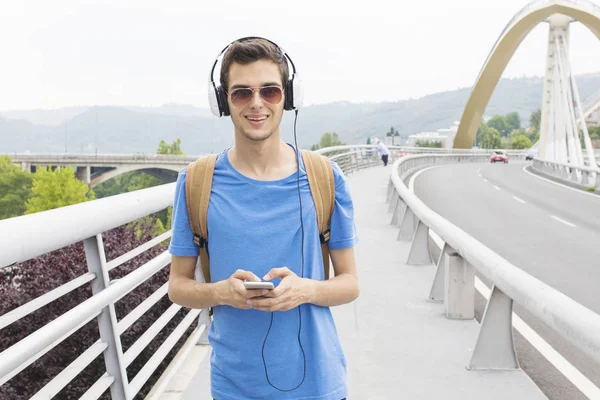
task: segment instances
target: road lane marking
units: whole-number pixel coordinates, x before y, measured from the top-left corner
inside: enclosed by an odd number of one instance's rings
[[[521,204],[525,204],[527,203],[523,200],[515,196],[512,197],[519,202],[523,203]]]
[[[512,314],[513,326],[528,342],[580,391],[586,396],[591,399],[600,399],[600,389],[557,351],[547,342],[542,338],[517,315],[513,312]],[[488,299],[491,291],[479,278],[475,277],[475,287],[482,296]],[[429,234],[440,249],[443,249],[444,243],[443,239],[432,230],[429,230]],[[414,180],[423,172],[438,166],[433,166],[419,171],[412,176],[409,182],[409,190],[414,193]]]
[[[552,215],[551,218],[552,218],[562,223],[572,227],[576,227],[577,226],[569,222]]]
[[[554,185],[582,194],[596,198],[598,200],[600,200],[600,196],[599,196],[595,194],[589,193],[583,190],[573,188],[564,184],[559,183],[543,177],[533,173],[527,170],[527,165],[522,168],[522,170],[533,177],[537,178],[538,179],[543,180]]]
[[[579,390],[590,399],[595,399],[600,398],[600,389],[557,351],[518,316],[513,311],[512,315],[513,327],[535,348],[561,373]],[[475,277],[475,289],[488,301],[491,291],[479,278]]]
[[[488,180],[484,178],[484,180],[483,178],[484,182],[486,182],[487,184]]]
[[[600,389],[557,351],[525,322],[519,316],[513,312],[512,315],[513,327],[547,360],[568,380],[589,399],[600,399]],[[475,277],[475,289],[488,301],[491,291],[478,277]],[[443,248],[444,242],[434,231],[429,230],[430,235],[440,250]]]
[[[493,187],[497,190],[501,190],[498,186],[494,185]]]

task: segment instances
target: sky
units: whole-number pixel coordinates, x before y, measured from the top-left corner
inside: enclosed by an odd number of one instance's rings
[[[290,55],[297,67],[305,87],[305,105],[342,101],[361,102],[397,101],[472,86],[490,50],[506,24],[527,2],[518,0],[345,1],[329,0],[304,0],[297,2],[277,0],[244,1],[222,0],[86,0],[20,1],[0,0],[0,110],[52,109],[70,106],[113,105],[156,107],[168,103],[189,104],[207,109],[207,85],[210,68],[219,52],[230,42],[243,36],[263,36],[279,44]],[[549,25],[542,23],[523,41],[504,73],[503,77],[543,76]],[[574,74],[600,72],[600,41],[580,23],[571,25],[571,61]]]

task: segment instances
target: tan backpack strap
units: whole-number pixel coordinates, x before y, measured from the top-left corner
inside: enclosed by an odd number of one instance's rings
[[[210,283],[210,269],[208,249],[208,241],[207,216],[215,164],[217,155],[213,154],[204,156],[189,164],[187,168],[186,189],[186,200],[190,225],[191,229],[194,234],[194,241],[200,248],[200,261],[205,282]]]
[[[325,279],[329,279],[330,266],[329,259],[329,249],[328,244],[330,237],[330,227],[335,201],[335,184],[332,166],[328,158],[312,151],[305,150],[301,150],[308,180],[315,207],[323,257]]]

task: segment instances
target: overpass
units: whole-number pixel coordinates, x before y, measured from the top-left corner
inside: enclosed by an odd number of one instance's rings
[[[152,154],[143,154],[98,154],[94,155],[86,154],[10,154],[12,162],[19,165],[23,171],[35,172],[36,167],[58,168],[72,166],[75,171],[76,177],[92,188],[108,180],[126,172],[135,171],[143,171],[157,178],[166,183],[175,181],[178,172],[198,157]]]

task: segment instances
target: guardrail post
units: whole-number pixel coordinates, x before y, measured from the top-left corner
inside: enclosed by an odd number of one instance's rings
[[[455,251],[445,242],[440,254],[437,263],[437,268],[435,277],[429,295],[429,299],[435,301],[444,301],[445,281],[446,259],[447,253],[455,253]]]
[[[414,232],[414,224],[415,216],[413,211],[407,206],[403,216],[402,221],[400,225],[400,229],[397,240],[407,241],[413,238]]]
[[[397,203],[396,207],[395,207],[391,222],[391,224],[395,226],[398,225],[399,221],[403,214],[406,207],[405,203],[404,203],[401,198]]]
[[[392,199],[388,208],[388,213],[393,211],[397,204],[400,198],[399,194],[395,191],[394,190],[392,197]]]
[[[429,250],[429,227],[419,220],[417,224],[408,258],[407,263],[409,265],[426,265],[432,262]]]
[[[97,318],[101,340],[109,345],[104,351],[104,358],[107,373],[114,378],[114,382],[110,385],[111,398],[114,400],[124,400],[129,399],[127,392],[128,381],[126,372],[123,361],[123,356],[121,343],[117,328],[117,321],[114,302],[105,307]],[[108,287],[110,283],[108,272],[106,269],[106,260],[101,233],[93,237],[84,240],[84,246],[87,262],[88,270],[96,275],[95,279],[91,282],[91,286],[93,295],[97,294]]]
[[[444,302],[445,314],[448,319],[474,319],[474,267],[465,260],[456,252],[447,252],[445,259],[445,287]]]
[[[481,327],[470,363],[467,369],[472,370],[515,370],[520,369],[514,345],[512,325],[512,306],[513,300],[494,285],[481,322]]]
[[[203,309],[200,313],[198,317],[198,327],[205,325],[205,329],[203,333],[201,335],[198,340],[198,344],[205,345],[209,345],[208,334],[211,324],[212,320],[210,316],[209,315],[208,309]]]
[[[390,177],[390,179],[388,184],[386,200],[386,204],[390,203],[390,202],[392,198],[393,192],[395,189],[393,182]]]

